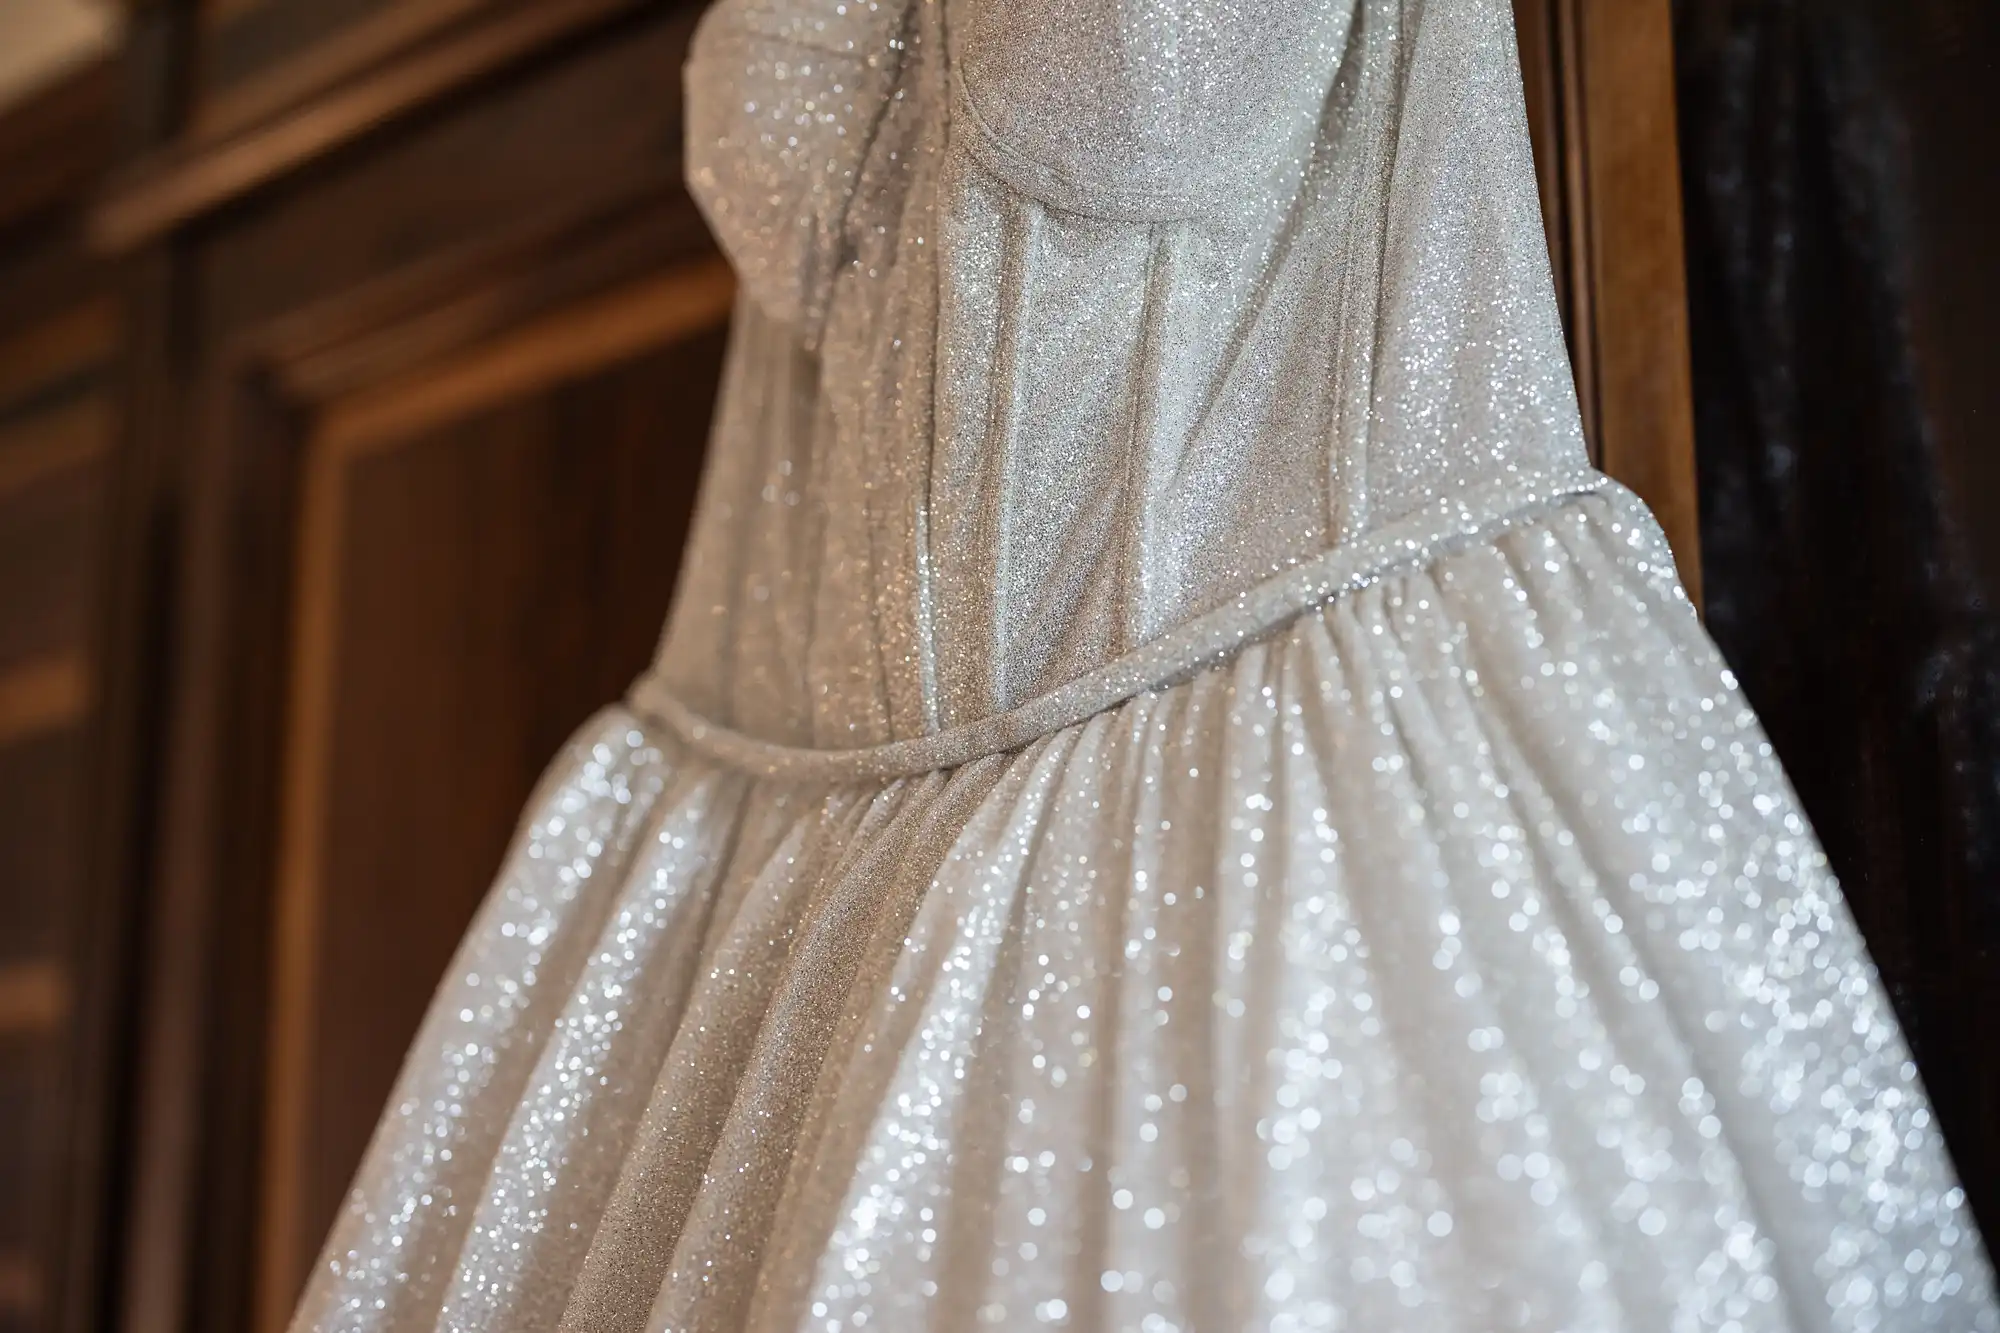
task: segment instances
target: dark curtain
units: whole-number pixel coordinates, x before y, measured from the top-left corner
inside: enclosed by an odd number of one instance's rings
[[[1914,1046],[1944,1130],[1987,1236],[2000,1235],[2000,710],[2000,625],[1989,593],[2000,585],[2000,319],[2000,7],[1991,0],[1677,0],[1677,46],[1708,624],[1761,716],[1838,873]]]

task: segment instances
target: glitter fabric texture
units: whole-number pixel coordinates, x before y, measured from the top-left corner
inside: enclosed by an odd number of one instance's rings
[[[436,999],[298,1312],[297,1331],[1126,1330],[2000,1333],[1989,1269],[1876,975],[1769,747],[1687,604],[1652,519],[1585,464],[1540,228],[1506,0],[723,0],[704,20],[688,70],[690,183],[744,279],[726,384],[679,599],[654,669],[559,757]]]

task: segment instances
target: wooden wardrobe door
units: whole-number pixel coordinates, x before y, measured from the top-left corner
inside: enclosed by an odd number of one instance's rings
[[[1513,0],[1528,110],[1551,254],[1588,439],[1596,464],[1639,494],[1657,515],[1674,548],[1684,584],[1699,605],[1701,580],[1679,155],[1676,129],[1671,0]]]

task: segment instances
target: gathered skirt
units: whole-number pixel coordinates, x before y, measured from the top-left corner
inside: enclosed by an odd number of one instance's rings
[[[1998,1330],[1987,1265],[1904,1042],[1834,880],[1762,733],[1679,590],[1657,532],[1609,499],[1590,495],[1312,609],[1232,657],[1009,752],[894,781],[814,785],[755,778],[699,753],[662,722],[621,706],[592,719],[550,770],[422,1028],[296,1318],[299,1330],[1137,1330],[1555,1331]]]

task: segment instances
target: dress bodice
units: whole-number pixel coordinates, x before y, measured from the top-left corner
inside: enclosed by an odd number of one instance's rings
[[[687,72],[689,181],[743,280],[731,376],[759,378],[725,395],[679,599],[652,679],[695,712],[748,735],[792,746],[855,747],[926,735],[1020,707],[1339,551],[1388,535],[1407,545],[1486,523],[1590,482],[1546,256],[1506,0],[1270,0],[722,0],[704,19]]]

